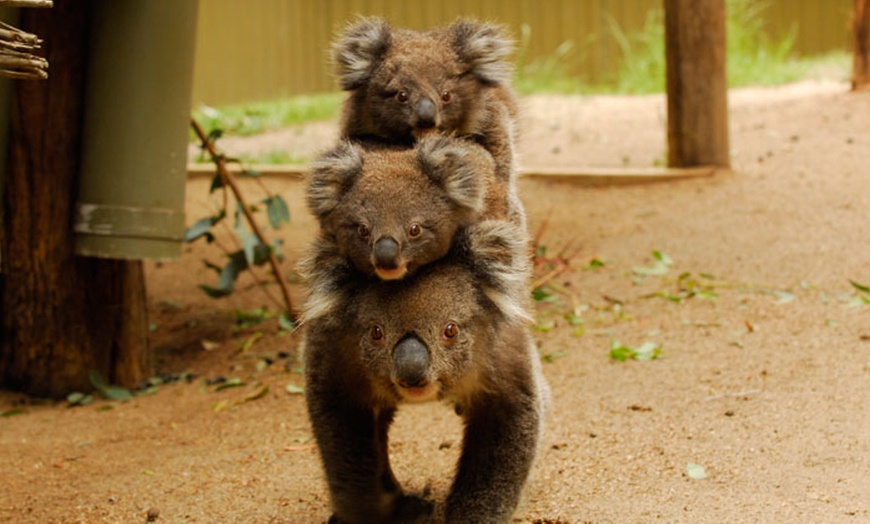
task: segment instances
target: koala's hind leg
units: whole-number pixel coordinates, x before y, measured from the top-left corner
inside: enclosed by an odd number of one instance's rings
[[[472,407],[464,409],[465,425],[463,448],[456,476],[446,503],[446,522],[504,523],[509,522],[515,510],[536,454],[540,431],[540,401],[534,391],[514,391],[511,398],[492,398],[476,401]]]

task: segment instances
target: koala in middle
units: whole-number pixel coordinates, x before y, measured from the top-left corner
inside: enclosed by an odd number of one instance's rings
[[[341,314],[316,318],[306,325],[304,359],[307,407],[327,478],[333,511],[330,523],[417,522],[430,516],[432,503],[403,491],[389,463],[388,431],[399,403],[443,400],[452,402],[465,425],[460,459],[444,510],[446,522],[508,522],[516,507],[539,446],[543,417],[549,401],[549,390],[540,370],[540,362],[527,326],[523,301],[528,260],[524,243],[518,242],[516,229],[510,222],[489,220],[475,224],[447,256],[420,269],[415,277],[393,282],[357,279],[341,290]]]
[[[473,139],[494,157],[497,176],[510,190],[508,195],[512,219],[525,228],[525,214],[515,190],[517,163],[515,157],[517,102],[510,85],[512,66],[508,58],[513,50],[513,41],[499,25],[461,18],[448,26],[422,32],[406,29],[392,29],[383,19],[372,17],[360,19],[347,27],[333,44],[333,56],[341,88],[350,93],[344,104],[341,128],[342,137],[368,143],[402,145],[409,146],[432,130]]]
[[[349,141],[343,142],[313,162],[307,199],[309,207],[320,222],[321,232],[302,271],[308,275],[312,298],[308,304],[306,319],[326,313],[332,309],[336,292],[358,273],[385,281],[401,279],[421,267],[446,255],[457,236],[469,225],[482,219],[504,219],[508,216],[507,188],[495,178],[493,159],[483,148],[468,140],[435,134],[423,138],[413,149],[367,148]],[[519,241],[525,238],[518,229]]]

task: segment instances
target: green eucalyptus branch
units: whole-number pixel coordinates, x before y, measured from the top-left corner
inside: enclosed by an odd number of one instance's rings
[[[234,281],[238,267],[249,267],[256,257],[264,257],[270,266],[281,291],[287,313],[291,321],[295,324],[297,319],[290,294],[288,285],[280,268],[274,248],[269,245],[262,229],[254,218],[250,207],[246,202],[236,181],[227,166],[229,160],[217,148],[214,142],[214,134],[207,134],[196,120],[192,117],[191,126],[200,141],[201,147],[209,156],[211,161],[215,164],[220,185],[230,188],[238,204],[237,217],[239,212],[244,216],[259,244],[245,246],[240,254],[231,254],[231,264],[227,266],[231,269],[230,282]],[[204,219],[205,225],[196,233],[188,232],[188,241],[194,240],[200,236],[210,237],[210,227],[225,217],[225,210],[219,216]],[[273,209],[278,209],[277,213],[281,218],[274,219],[270,217],[273,223],[280,222],[285,215],[289,217],[283,200],[273,196],[267,191],[270,215]],[[249,263],[233,264],[232,257],[243,256]],[[223,294],[230,292],[224,288]],[[259,246],[264,248],[257,252]],[[226,199],[224,209],[226,209]]]

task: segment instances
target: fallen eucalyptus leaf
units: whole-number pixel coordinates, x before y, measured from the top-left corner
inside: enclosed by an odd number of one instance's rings
[[[213,341],[205,339],[203,339],[202,341],[201,339],[201,344],[202,348],[206,351],[212,351],[219,348],[220,347],[220,343]]]
[[[264,336],[264,334],[261,330],[253,334],[243,342],[240,346],[240,352],[247,352],[254,344],[258,340]]]
[[[700,465],[692,463],[688,463],[686,471],[688,476],[695,480],[701,480],[707,478],[707,473],[704,467]]]
[[[247,402],[260,399],[264,397],[269,393],[270,389],[269,385],[263,385],[260,389],[253,393],[248,395],[243,400],[243,402]]]
[[[235,377],[227,380],[216,387],[215,392],[220,391],[231,388],[244,386],[246,384],[239,378]]]
[[[866,285],[859,284],[859,283],[851,279],[849,280],[853,287],[859,291],[866,293],[870,293],[870,286]]]

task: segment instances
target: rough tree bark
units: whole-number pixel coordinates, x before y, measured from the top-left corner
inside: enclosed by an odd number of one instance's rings
[[[730,166],[727,102],[725,0],[665,0],[666,58],[667,68],[668,130],[668,163],[670,167],[686,167],[706,165],[725,167]]]
[[[852,16],[852,23],[854,42],[853,73],[851,85],[853,90],[861,90],[870,88],[870,0],[854,0],[854,4]]]
[[[48,81],[18,81],[14,90],[8,157],[3,182],[0,285],[0,387],[39,396],[59,398],[74,390],[92,390],[87,373],[95,369],[109,382],[132,387],[152,373],[147,337],[147,312],[142,263],[74,256],[72,223],[79,165],[85,59],[90,2],[70,0],[56,2],[52,10],[24,10],[20,16],[23,29],[44,36],[46,57],[52,66]]]

